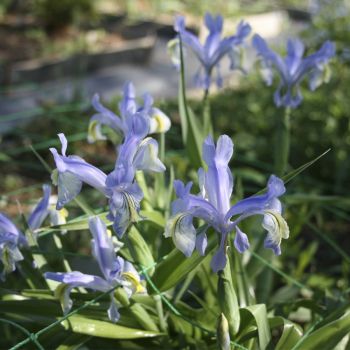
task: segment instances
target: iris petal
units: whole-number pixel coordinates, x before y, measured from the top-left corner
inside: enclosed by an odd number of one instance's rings
[[[243,43],[244,39],[248,36],[251,30],[250,25],[241,21],[237,27],[237,31],[235,35],[221,39],[221,37],[223,26],[223,18],[219,15],[215,17],[208,13],[206,13],[204,20],[209,32],[204,44],[203,46],[199,41],[197,37],[190,32],[186,30],[184,17],[180,16],[176,16],[174,28],[179,33],[179,37],[184,45],[192,50],[200,62],[203,69],[198,70],[195,76],[195,83],[205,89],[209,89],[211,82],[211,77],[214,71],[214,67],[220,68],[217,66],[222,58]],[[222,80],[219,73],[216,80],[219,87],[221,86]],[[178,54],[176,57],[176,62],[178,65]],[[173,43],[172,47],[177,47]],[[232,64],[230,68],[234,68]]]
[[[200,233],[199,233],[196,238],[196,244],[195,242],[196,249],[201,256],[203,256],[205,255],[205,251],[207,247],[208,243],[206,232],[205,231]]]
[[[32,231],[34,231],[39,228],[49,213],[48,208],[49,210],[49,201],[51,193],[51,188],[49,185],[45,185],[44,184],[43,189],[44,196],[36,206],[32,212],[28,219],[28,225]]]
[[[258,35],[253,36],[253,44],[261,60],[263,67],[268,69],[267,84],[270,85],[272,80],[272,74],[271,69],[274,65],[280,76],[281,80],[279,85],[274,94],[274,101],[277,107],[281,106],[294,108],[298,107],[303,99],[300,90],[299,85],[304,78],[309,75],[311,77],[309,85],[311,90],[315,89],[322,81],[320,78],[320,73],[324,68],[328,62],[335,54],[335,45],[327,40],[318,51],[304,58],[302,57],[304,53],[304,44],[298,39],[288,40],[287,47],[287,54],[284,60],[277,54],[270,49],[264,40]]]
[[[144,170],[148,171],[161,172],[165,171],[165,167],[158,157],[158,145],[157,141],[152,138],[147,137],[140,143],[138,147],[133,161],[133,165],[136,170]]]
[[[196,244],[196,231],[192,223],[192,216],[187,213],[179,213],[169,219],[166,225],[164,236],[167,237],[172,237],[175,245],[183,254],[187,257],[191,256]]]
[[[219,248],[214,255],[211,261],[211,266],[212,270],[216,273],[221,270],[223,270],[226,265],[227,261],[226,252],[226,243],[227,233],[223,233],[222,235],[221,233],[221,240]]]
[[[111,321],[115,323],[119,321],[120,318],[120,314],[118,310],[118,307],[115,300],[113,296],[111,296],[111,301],[110,306],[108,310],[108,316]]]
[[[113,243],[112,238],[107,235],[107,230],[106,226],[99,217],[92,217],[89,221],[89,228],[91,232],[94,239],[92,241],[92,248],[93,254],[97,261],[101,270],[105,277],[107,281],[112,281],[115,277],[120,275],[121,271],[121,267],[116,257]]]
[[[268,232],[268,234],[263,245],[267,248],[271,248],[276,255],[280,255],[281,251],[280,247],[282,239],[288,239],[289,235],[289,228],[286,222],[283,217],[279,213],[272,210],[267,210],[264,216],[262,225]]]
[[[140,202],[143,197],[143,193],[139,187],[136,183],[124,186],[115,189],[109,203],[110,205],[110,213],[109,217],[113,222],[113,227],[119,238],[123,236],[130,224],[137,222],[140,218],[139,214],[140,206]]]
[[[58,210],[60,210],[80,193],[82,186],[82,181],[80,180],[74,175],[68,172],[58,173],[58,198],[56,208]]]
[[[241,231],[237,226],[236,229],[236,235],[234,241],[235,248],[236,248],[238,252],[242,253],[249,248],[250,245],[249,242],[247,235]]]

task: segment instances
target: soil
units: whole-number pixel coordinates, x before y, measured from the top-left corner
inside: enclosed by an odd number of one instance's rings
[[[16,22],[12,19],[7,18],[0,22],[0,37],[2,38],[0,42],[0,62],[15,62],[33,59],[52,59],[84,52],[93,52],[102,51],[107,48],[110,49],[120,46],[125,41],[121,34],[108,32],[102,29],[88,30],[84,30],[73,27],[66,27],[49,35],[45,32],[43,28],[32,23],[27,25],[25,21],[20,21]]]
[[[0,45],[0,61],[17,61],[26,60],[38,56],[40,49],[40,44],[34,39],[26,37],[25,33],[20,31],[15,31],[11,29],[0,27],[0,38],[1,36]]]

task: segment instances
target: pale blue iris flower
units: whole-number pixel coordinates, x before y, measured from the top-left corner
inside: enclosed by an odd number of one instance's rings
[[[57,169],[52,176],[54,184],[57,184],[58,190],[57,210],[61,209],[79,194],[81,190],[83,182],[95,188],[106,195],[107,195],[107,191],[105,183],[106,181],[107,175],[96,167],[88,163],[80,157],[74,155],[68,156],[66,154],[68,143],[64,134],[60,133],[58,135],[61,142],[61,156],[55,148],[50,148],[51,153],[53,154]]]
[[[103,193],[109,200],[109,206],[110,210],[108,218],[113,222],[113,227],[118,236],[122,237],[129,225],[139,219],[140,202],[144,195],[135,180],[136,171],[142,170],[147,171],[161,172],[165,170],[165,167],[158,157],[158,144],[156,140],[147,136],[149,132],[149,118],[142,113],[137,112],[126,120],[127,132],[124,138],[124,142],[118,147],[118,155],[114,170],[108,176],[100,170],[79,157],[75,156],[66,156],[67,140],[63,134],[58,134],[62,144],[62,155],[58,154],[57,150],[53,148],[50,149],[54,157],[57,169],[54,179],[58,186],[58,194],[57,209],[60,209],[79,194],[82,187],[82,183],[86,183]]]
[[[109,202],[110,212],[108,217],[113,223],[113,227],[119,238],[123,235],[131,222],[136,222],[139,216],[140,202],[143,198],[143,194],[138,184],[134,181],[135,175],[137,170],[160,172],[165,171],[165,167],[158,157],[158,144],[156,140],[147,136],[148,132],[148,120],[144,116],[135,114],[132,118],[128,120],[130,131],[126,137],[122,145],[119,146],[118,153],[118,158],[116,162],[114,171],[109,174],[106,180],[106,185],[109,192]]]
[[[134,85],[130,82],[127,82],[124,86],[122,99],[119,105],[120,116],[118,116],[100,103],[100,98],[98,94],[95,94],[92,100],[92,104],[97,113],[91,117],[89,126],[88,137],[88,142],[93,142],[97,140],[105,140],[106,138],[101,131],[101,126],[105,125],[111,128],[118,133],[125,137],[129,132],[129,125],[128,120],[136,113],[142,114],[144,117],[149,119],[149,126],[148,133],[163,133],[169,130],[171,123],[169,118],[159,109],[153,106],[153,98],[148,94],[144,94],[144,102],[142,106],[137,105]]]
[[[227,135],[219,137],[216,147],[212,138],[208,136],[203,145],[203,158],[207,165],[207,171],[201,168],[198,173],[200,192],[197,196],[190,193],[192,182],[185,186],[179,179],[174,182],[175,191],[178,198],[172,203],[172,215],[166,224],[165,237],[172,237],[176,247],[189,257],[195,248],[204,256],[207,243],[206,229],[211,226],[220,236],[220,245],[211,262],[212,269],[216,272],[223,269],[226,264],[226,253],[227,239],[230,232],[235,231],[234,246],[241,253],[250,247],[247,235],[241,231],[238,226],[241,221],[253,215],[263,215],[262,225],[268,232],[265,242],[265,247],[273,250],[277,256],[281,253],[280,245],[282,238],[288,238],[289,232],[287,224],[281,215],[281,204],[278,198],[286,191],[282,180],[272,174],[267,184],[267,190],[265,194],[253,196],[239,201],[232,206],[230,202],[233,186],[233,178],[228,165],[233,153],[233,143]],[[207,225],[201,232],[197,232],[193,224],[193,218],[203,219]]]
[[[300,84],[304,78],[309,78],[309,88],[313,91],[324,82],[327,82],[329,78],[327,67],[328,62],[335,54],[335,46],[331,41],[326,41],[318,51],[308,56],[303,58],[305,48],[303,43],[298,39],[288,40],[287,45],[287,54],[284,59],[278,54],[271,50],[263,38],[256,34],[253,38],[253,45],[261,61],[262,73],[267,85],[271,85],[273,78],[273,68],[276,70],[280,78],[280,83],[274,95],[274,101],[277,107],[281,106],[295,108],[299,106],[303,98],[300,89]]]
[[[3,265],[3,270],[0,274],[0,279],[4,281],[6,274],[15,271],[17,262],[23,260],[23,256],[19,248],[29,245],[25,236],[8,217],[0,213],[0,259]],[[49,200],[51,192],[51,189],[49,185],[43,185],[43,197],[34,208],[27,221],[30,229],[33,233],[38,229],[49,214]]]
[[[7,273],[8,274],[16,270],[16,262],[23,260],[23,256],[20,251],[19,247],[28,245],[26,239],[23,233],[20,231],[18,229],[8,217],[0,213],[0,258],[3,265],[3,269],[0,274],[0,280],[4,281]]]
[[[222,85],[222,78],[220,72],[220,61],[227,55],[231,61],[230,68],[232,69],[239,68],[238,55],[239,57],[239,48],[250,33],[251,29],[250,25],[242,21],[238,24],[236,35],[222,38],[223,24],[223,17],[219,15],[215,17],[208,13],[204,17],[205,24],[209,32],[204,44],[202,45],[197,37],[185,28],[185,18],[177,15],[174,28],[178,32],[183,44],[188,48],[193,51],[197,58],[200,62],[201,66],[195,76],[195,80],[197,85],[205,89],[209,89],[214,68],[216,69],[216,83],[220,88]],[[174,40],[170,44],[178,54],[178,41]],[[180,63],[177,58],[177,65]]]
[[[85,274],[78,271],[63,273],[46,272],[44,275],[46,279],[54,280],[61,283],[56,290],[56,295],[60,298],[63,310],[65,314],[69,312],[73,303],[70,296],[72,289],[79,287],[105,292],[111,291],[110,294],[111,303],[108,312],[109,319],[114,322],[119,321],[118,303],[114,296],[114,289],[121,286],[129,299],[133,293],[145,291],[143,287],[140,283],[140,276],[131,263],[116,255],[118,248],[114,244],[112,238],[108,233],[106,226],[99,217],[92,217],[89,221],[89,228],[93,236],[92,243],[92,253],[98,264],[103,277],[93,275]]]

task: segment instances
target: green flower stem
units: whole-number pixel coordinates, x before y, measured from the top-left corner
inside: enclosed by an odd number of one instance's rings
[[[218,272],[218,281],[217,292],[218,302],[220,306],[221,311],[225,316],[228,322],[229,326],[229,332],[231,337],[234,338],[237,333],[239,329],[240,323],[240,317],[238,301],[237,295],[233,285],[230,264],[229,259],[227,259],[226,267]]]
[[[161,134],[160,132],[159,143],[159,157],[162,162],[164,162],[165,158],[165,134],[163,131]]]
[[[157,294],[153,296],[154,301],[155,299],[157,313],[158,315],[160,328],[162,332],[167,333],[167,323],[164,314],[163,306],[161,297]]]
[[[287,107],[285,110],[282,118],[278,118],[277,123],[275,138],[274,157],[274,170],[276,175],[280,177],[284,175],[287,169],[288,162],[289,158],[290,146],[290,119],[291,109]]]
[[[203,102],[203,125],[204,137],[205,137],[210,134],[213,135],[213,128],[211,118],[211,112],[209,96],[209,89],[206,89],[204,93]]]
[[[243,256],[235,250],[234,246],[232,249],[231,247],[232,255],[232,259],[234,263],[233,270],[237,280],[237,289],[240,307],[250,306],[248,305],[254,304],[253,299],[249,291],[249,284],[243,264],[242,260]]]
[[[189,273],[188,274],[185,279],[180,289],[176,294],[173,299],[173,304],[175,304],[179,301],[180,301],[183,295],[188,289],[196,273],[196,269],[195,269]]]

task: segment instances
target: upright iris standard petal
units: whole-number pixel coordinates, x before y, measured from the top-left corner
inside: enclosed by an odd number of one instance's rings
[[[206,190],[209,200],[222,215],[225,215],[230,205],[230,198],[233,187],[233,182],[232,175],[228,166],[228,165],[233,153],[233,144],[231,140],[228,136],[224,135],[219,137],[216,148],[211,136],[204,141],[203,148],[203,157],[208,166],[208,170],[205,175],[205,184]]]
[[[137,111],[138,107],[136,100],[135,88],[132,82],[127,82],[124,84],[123,91],[123,97],[120,103],[119,104],[119,109],[121,114],[121,118],[123,119],[124,123],[128,116],[133,114]]]
[[[238,202],[230,207],[230,199],[233,187],[233,180],[228,164],[233,153],[233,143],[227,135],[220,136],[216,145],[211,137],[207,138],[203,145],[203,158],[207,165],[207,171],[199,169],[198,178],[200,193],[196,195],[191,194],[192,183],[185,185],[179,180],[174,180],[174,187],[177,198],[172,204],[172,214],[166,225],[165,236],[173,238],[175,246],[187,256],[191,255],[195,247],[200,254],[204,256],[207,243],[206,231],[208,227],[212,227],[216,232],[220,242],[219,247],[212,258],[211,265],[213,271],[217,272],[225,267],[227,261],[226,252],[228,236],[232,230],[236,232],[234,243],[237,250],[242,253],[249,248],[248,236],[239,229],[238,224],[248,217],[255,215],[263,216],[262,225],[268,232],[265,242],[265,247],[273,249],[277,255],[280,251],[281,238],[288,238],[289,232],[288,225],[281,215],[282,209],[278,198],[286,191],[282,180],[272,174],[268,181],[266,193],[249,197]],[[206,222],[206,226],[197,233],[193,223],[193,218],[198,218]]]
[[[32,231],[34,231],[39,228],[49,213],[49,207],[50,203],[49,203],[51,192],[51,188],[48,184],[43,186],[43,191],[44,195],[43,197],[34,209],[28,219],[28,223],[29,227]]]
[[[253,45],[261,61],[263,75],[268,85],[272,83],[273,67],[280,76],[280,82],[277,89],[274,94],[274,101],[277,106],[281,106],[295,108],[299,106],[303,98],[300,89],[300,84],[304,78],[309,77],[309,87],[312,91],[323,82],[328,80],[321,78],[323,73],[326,69],[328,62],[335,54],[335,45],[327,40],[318,51],[304,58],[303,55],[305,50],[304,45],[299,39],[288,40],[287,45],[287,56],[283,59],[276,53],[271,50],[263,38],[256,34],[253,38]]]
[[[239,65],[232,61],[234,57],[233,52],[237,51],[237,48],[242,45],[247,36],[250,34],[251,28],[248,23],[240,22],[238,26],[236,35],[228,37],[222,38],[221,39],[223,27],[223,18],[219,15],[215,17],[208,13],[206,13],[204,20],[205,24],[208,30],[208,35],[203,45],[199,41],[197,37],[185,29],[185,19],[181,16],[176,16],[174,28],[178,35],[184,45],[192,50],[201,64],[201,66],[195,75],[195,82],[205,89],[208,89],[211,83],[211,79],[215,68],[217,72],[216,83],[220,87],[222,83],[222,79],[220,73],[220,61],[227,55],[231,58],[231,63],[230,68],[233,69]],[[177,43],[173,41],[174,52],[176,52]],[[175,62],[179,61],[177,57]]]

